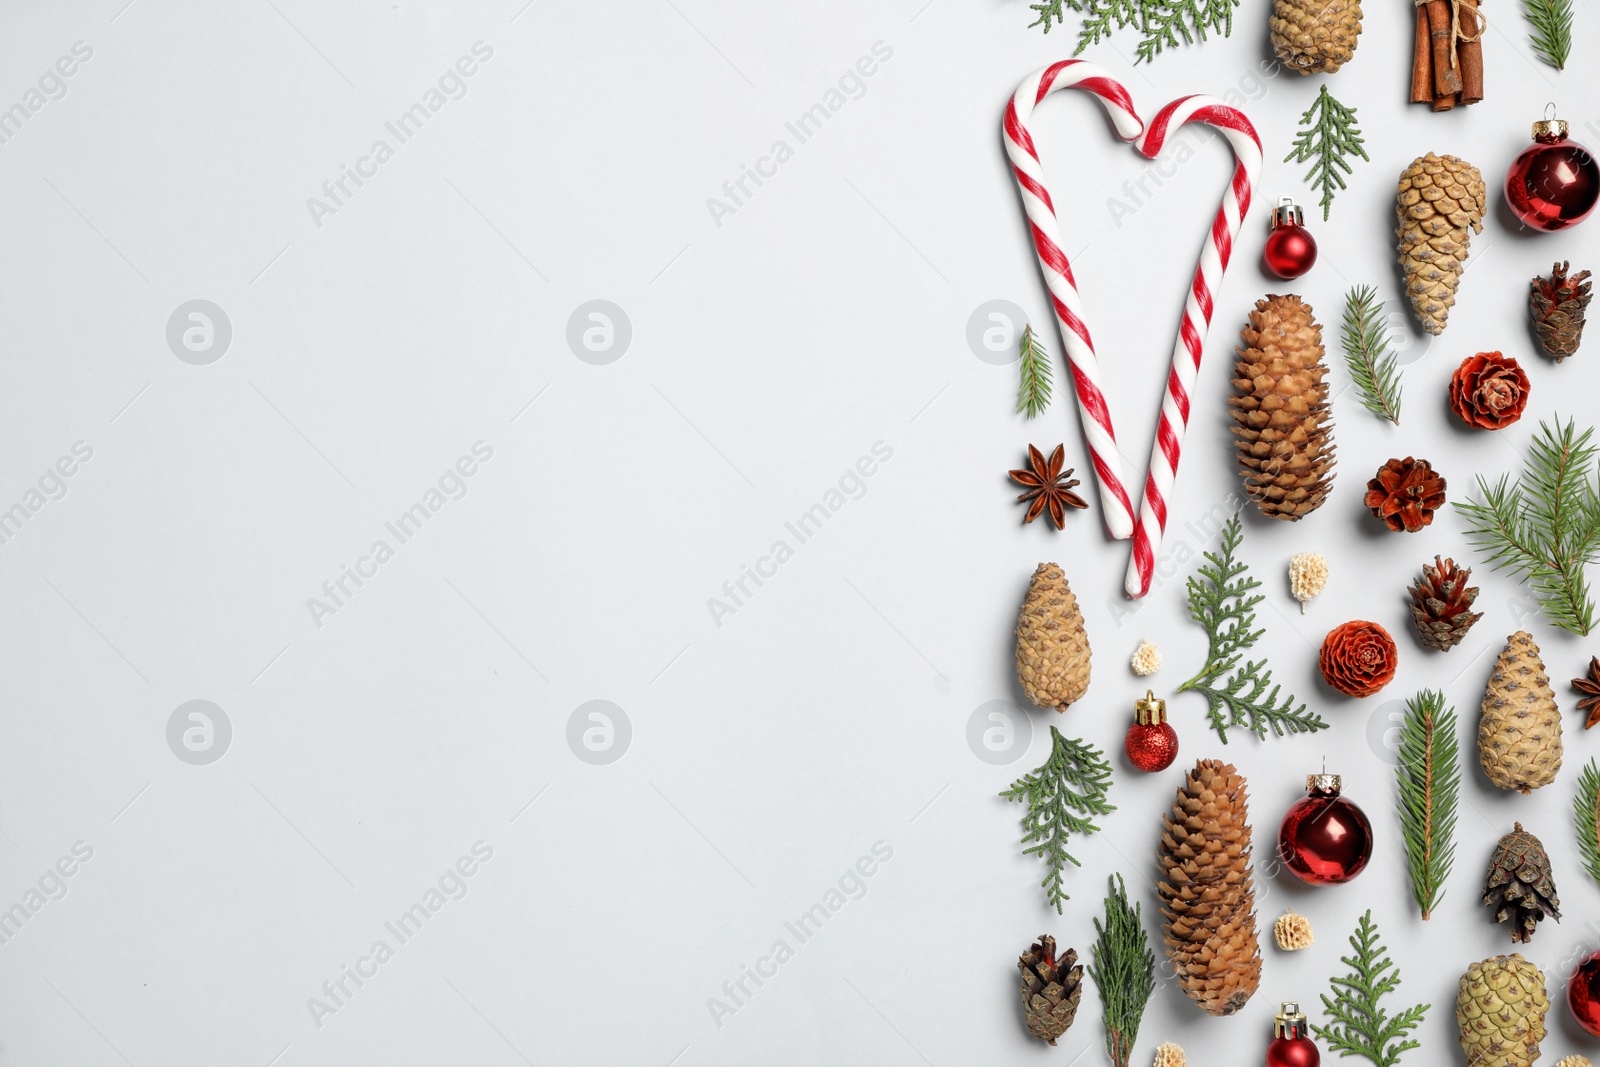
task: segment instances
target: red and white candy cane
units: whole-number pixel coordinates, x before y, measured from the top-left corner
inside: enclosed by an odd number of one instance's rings
[[[1186,96],[1163,107],[1146,127],[1135,111],[1126,89],[1101,67],[1071,59],[1051,65],[1023,80],[1007,107],[1003,126],[1005,146],[1019,188],[1041,268],[1059,323],[1108,530],[1114,538],[1134,538],[1125,587],[1130,598],[1148,593],[1164,529],[1194,386],[1218,288],[1231,256],[1233,241],[1248,210],[1262,161],[1261,142],[1245,114],[1210,96]],[[1175,347],[1139,509],[1133,509],[1126,467],[1118,450],[1096,356],[1041,165],[1028,125],[1035,107],[1051,90],[1081,87],[1101,100],[1121,137],[1148,158],[1157,158],[1170,134],[1190,121],[1212,126],[1227,139],[1235,155],[1235,168],[1196,268]]]

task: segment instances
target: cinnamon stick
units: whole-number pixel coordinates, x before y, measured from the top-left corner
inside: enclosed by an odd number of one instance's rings
[[[1460,22],[1463,38],[1458,47],[1458,54],[1462,79],[1461,103],[1474,104],[1484,99],[1484,71],[1481,39],[1477,39],[1483,27],[1479,17],[1477,4],[1471,0],[1460,0]]]
[[[1441,95],[1435,98],[1431,109],[1435,112],[1441,112],[1449,110],[1456,106],[1461,95],[1457,93],[1450,93]]]
[[[1435,110],[1445,110],[1438,106],[1438,98],[1459,93],[1463,87],[1460,72],[1451,62],[1451,46],[1453,34],[1450,0],[1430,0],[1427,6],[1430,29],[1435,91]]]
[[[1416,27],[1410,101],[1414,103],[1432,103],[1434,98],[1429,21],[1425,5],[1418,5],[1415,10],[1416,16]]]

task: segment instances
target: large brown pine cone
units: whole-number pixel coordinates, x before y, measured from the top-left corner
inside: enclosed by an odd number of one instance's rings
[[[1446,480],[1434,471],[1428,461],[1407,457],[1403,459],[1390,459],[1369,482],[1364,502],[1374,516],[1383,520],[1390,530],[1416,532],[1432,523],[1434,511],[1445,503]]]

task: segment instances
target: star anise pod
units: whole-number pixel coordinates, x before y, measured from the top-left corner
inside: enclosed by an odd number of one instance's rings
[[[1587,714],[1585,730],[1600,724],[1600,658],[1592,657],[1586,677],[1574,679],[1572,683],[1573,688],[1585,695],[1578,701],[1578,712]]]
[[[1058,530],[1064,529],[1065,508],[1086,509],[1089,505],[1082,497],[1070,490],[1080,482],[1072,477],[1073,469],[1062,470],[1064,459],[1064,445],[1058,445],[1047,461],[1040,451],[1030,444],[1028,450],[1031,469],[1012,470],[1008,473],[1011,479],[1029,490],[1017,497],[1017,502],[1031,502],[1023,522],[1030,523],[1047,509],[1051,520]]]

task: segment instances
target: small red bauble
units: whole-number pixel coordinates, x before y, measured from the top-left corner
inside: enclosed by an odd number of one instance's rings
[[[1176,732],[1167,720],[1164,700],[1153,697],[1153,691],[1147,690],[1146,697],[1136,702],[1135,722],[1129,727],[1125,740],[1125,752],[1130,762],[1138,769],[1145,772],[1156,772],[1168,768],[1175,760],[1179,746]]]
[[[1567,138],[1567,123],[1554,118],[1537,121],[1533,127],[1534,144],[1525,149],[1512,164],[1506,177],[1505,194],[1510,209],[1523,223],[1540,231],[1551,232],[1575,225],[1591,213],[1600,199],[1600,166],[1584,146]]]
[[[1271,222],[1271,229],[1265,243],[1263,258],[1266,266],[1275,275],[1284,279],[1298,278],[1313,267],[1317,258],[1317,243],[1304,225],[1301,209],[1288,197],[1283,197],[1274,211]]]
[[[1569,1008],[1574,1018],[1582,1028],[1592,1035],[1600,1038],[1600,952],[1596,952],[1580,963],[1570,978],[1567,987],[1567,997]]]
[[[1313,885],[1334,885],[1350,881],[1362,872],[1372,857],[1373,839],[1370,821],[1360,807],[1341,795],[1341,776],[1324,773],[1307,777],[1307,796],[1296,802],[1284,816],[1279,833],[1279,852],[1285,866],[1301,880]]]
[[[1268,1047],[1265,1059],[1266,1067],[1320,1067],[1320,1051],[1310,1037],[1307,1017],[1301,1012],[1296,1002],[1284,1002],[1275,1017],[1274,1030],[1274,1039]]]

